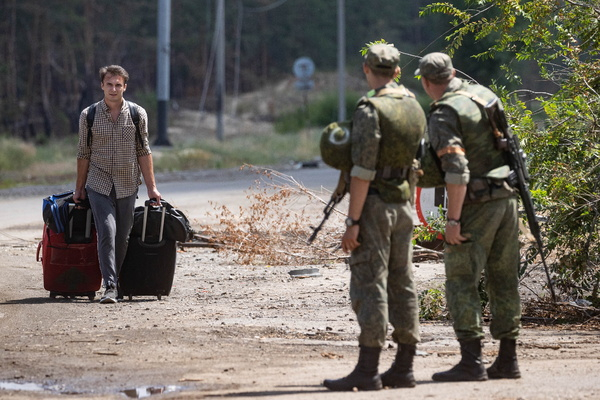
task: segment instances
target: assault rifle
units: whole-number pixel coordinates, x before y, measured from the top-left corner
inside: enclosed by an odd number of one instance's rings
[[[329,201],[325,207],[323,212],[324,216],[320,223],[317,227],[310,227],[314,230],[312,234],[307,241],[309,245],[313,242],[319,232],[327,220],[337,204],[342,200],[345,195],[347,191],[347,176],[346,178],[347,172],[341,170],[339,179],[338,184],[331,197]]]
[[[518,137],[512,133],[503,110],[499,106],[497,96],[487,104],[484,108],[491,124],[496,142],[496,149],[507,151],[509,165],[511,169],[511,173],[508,179],[510,184],[518,189],[525,211],[530,230],[536,241],[539,252],[545,271],[553,302],[556,302],[556,297],[549,272],[544,253],[544,247],[532,197],[529,188],[529,181],[530,179],[525,162],[526,156],[520,146]]]

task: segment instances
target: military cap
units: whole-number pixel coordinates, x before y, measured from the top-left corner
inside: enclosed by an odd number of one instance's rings
[[[454,68],[453,67],[450,57],[446,54],[438,52],[433,52],[422,57],[419,63],[419,68],[415,71],[415,75],[419,75],[431,80],[444,80],[450,77]]]
[[[369,47],[364,59],[365,64],[372,70],[387,71],[393,71],[398,66],[400,58],[400,52],[391,44],[374,44]]]

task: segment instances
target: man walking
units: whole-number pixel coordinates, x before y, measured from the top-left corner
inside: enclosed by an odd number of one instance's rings
[[[377,390],[383,387],[414,387],[413,362],[416,346],[420,339],[418,328],[418,303],[412,270],[412,249],[413,217],[411,200],[415,189],[407,178],[426,126],[424,112],[412,94],[394,79],[400,75],[398,50],[392,44],[375,44],[370,46],[364,58],[363,69],[369,87],[374,90],[374,96],[360,100],[353,114],[351,137],[353,167],[351,171],[349,212],[346,221],[346,231],[342,239],[342,250],[351,252],[350,263],[351,274],[350,297],[361,330],[359,338],[359,358],[355,369],[345,378],[324,381],[324,386],[334,391]],[[393,326],[392,338],[399,345],[395,360],[390,369],[380,376],[378,372],[379,357],[387,336],[388,320]]]
[[[495,138],[483,106],[496,97],[494,93],[481,85],[471,84],[458,78],[449,56],[442,53],[431,53],[421,59],[416,75],[420,75],[423,88],[433,100],[429,122],[429,135],[432,146],[440,160],[445,177],[448,204],[445,237],[446,296],[456,335],[460,344],[461,361],[448,371],[433,374],[433,381],[477,381],[504,378],[515,379],[520,377],[516,354],[516,340],[519,333],[521,312],[518,285],[519,254],[517,200],[514,189],[506,182],[510,172],[505,151],[495,147]],[[499,356],[486,372],[482,362],[482,342],[483,336],[479,283],[483,271],[492,315],[490,330],[494,339],[500,340]]]
[[[90,202],[97,231],[99,260],[105,291],[100,303],[117,303],[118,274],[126,254],[129,236],[133,223],[135,202],[141,181],[140,172],[143,176],[149,198],[159,203],[161,198],[155,182],[152,157],[148,142],[147,113],[142,107],[125,101],[123,95],[127,88],[129,75],[123,67],[115,65],[100,68],[100,83],[105,96],[102,100],[83,110],[80,116],[79,127],[79,141],[77,157],[77,178],[74,199],[76,203],[88,197]],[[96,109],[91,136],[88,135],[87,116],[92,107]],[[131,115],[130,106],[135,108],[139,117],[139,133]]]

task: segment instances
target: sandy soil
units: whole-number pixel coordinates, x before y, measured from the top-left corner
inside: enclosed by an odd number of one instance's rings
[[[277,266],[259,265],[236,265],[227,254],[217,254],[212,248],[188,247],[178,251],[174,284],[170,295],[158,300],[152,297],[138,297],[112,305],[104,305],[84,299],[51,299],[43,287],[41,263],[36,261],[36,249],[41,236],[41,223],[18,224],[6,216],[0,230],[0,398],[20,399],[41,398],[105,399],[153,397],[174,399],[225,398],[235,399],[262,398],[293,399],[484,399],[600,399],[600,339],[598,331],[582,326],[541,327],[529,324],[524,325],[518,351],[523,379],[465,383],[433,383],[431,374],[446,369],[458,361],[458,348],[449,322],[422,322],[422,339],[415,362],[417,388],[351,393],[331,393],[321,386],[322,379],[342,377],[352,370],[357,356],[357,326],[348,298],[349,270],[343,262],[320,265]],[[420,290],[437,287],[443,282],[443,266],[438,263],[418,263],[414,269]],[[293,278],[289,271],[308,267],[319,268],[319,277]],[[494,360],[498,344],[488,336],[483,350],[488,363]],[[396,352],[391,341],[382,354],[381,371],[389,366]],[[15,207],[14,199],[0,195],[0,208]],[[189,210],[198,218],[205,212],[204,206]],[[31,196],[15,200],[23,205],[31,200]]]

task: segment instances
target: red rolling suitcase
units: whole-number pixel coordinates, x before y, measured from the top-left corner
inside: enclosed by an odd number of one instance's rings
[[[129,239],[127,253],[119,275],[119,297],[128,296],[129,300],[134,296],[155,296],[159,299],[170,294],[174,276],[176,262],[177,244],[176,240],[163,237],[166,207],[162,206],[151,206],[150,201],[146,201],[144,207],[136,207],[136,214],[143,213],[143,218],[135,218],[135,224],[141,223],[142,227],[134,227],[133,232],[141,232],[141,236],[131,235]]]
[[[101,286],[102,278],[98,260],[96,232],[92,222],[91,209],[76,209],[74,204],[69,204],[69,220],[65,232],[58,233],[52,230],[47,223],[44,227],[43,237],[38,246],[36,260],[42,262],[44,288],[50,292],[50,297],[55,298],[59,296],[70,298],[81,296],[87,296],[92,302]]]

